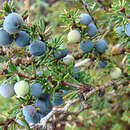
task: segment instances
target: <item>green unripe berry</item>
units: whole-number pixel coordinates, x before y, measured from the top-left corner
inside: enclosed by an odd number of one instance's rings
[[[28,82],[27,82],[23,80],[22,80],[18,82],[17,82],[14,87],[14,88],[16,95],[20,97],[23,96],[27,95],[27,94],[29,91],[29,86]]]
[[[111,70],[110,75],[112,79],[116,79],[120,78],[121,74],[121,69],[117,67],[113,70]]]
[[[72,63],[74,61],[74,57],[71,55],[67,55],[67,56],[63,58],[63,62],[67,65]]]
[[[81,36],[79,31],[75,30],[73,30],[68,33],[68,37],[67,37],[69,42],[75,43],[80,41]]]

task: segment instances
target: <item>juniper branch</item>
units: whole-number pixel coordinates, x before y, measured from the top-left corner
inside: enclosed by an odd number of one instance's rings
[[[79,102],[80,102],[80,99],[79,98],[75,99],[68,101],[65,102],[65,106],[60,108],[53,108],[51,112],[45,117],[41,119],[40,123],[34,124],[31,125],[32,130],[34,128],[39,128],[37,127],[44,129],[46,129],[47,125],[47,124],[53,116],[53,115],[57,114],[61,114],[62,116],[62,114],[69,115],[76,115],[85,110],[89,107],[87,106],[80,109],[82,110],[77,110],[73,112],[69,112],[68,109],[70,106]],[[127,81],[123,82],[119,81],[120,82],[111,82],[106,84],[102,86],[96,86],[89,92],[85,95],[86,100],[87,99],[89,98],[94,94],[101,89],[104,89],[109,87],[113,85],[114,84],[115,84],[119,87],[121,86],[125,86],[129,84],[129,82]],[[51,122],[55,121],[53,119],[52,118]]]

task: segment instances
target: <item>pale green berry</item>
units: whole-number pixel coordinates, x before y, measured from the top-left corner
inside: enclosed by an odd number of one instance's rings
[[[81,36],[79,31],[75,30],[73,30],[68,33],[68,37],[67,37],[69,42],[75,43],[80,41]]]
[[[27,94],[29,91],[29,86],[28,82],[27,82],[23,80],[22,80],[18,82],[17,82],[14,87],[14,88],[16,95],[20,97],[23,96],[27,95]]]
[[[63,58],[63,62],[67,65],[72,63],[74,61],[74,57],[71,55],[67,55],[67,56]]]
[[[117,67],[115,68],[112,70],[111,69],[110,75],[112,79],[116,79],[120,78],[121,74],[122,73],[120,68]]]

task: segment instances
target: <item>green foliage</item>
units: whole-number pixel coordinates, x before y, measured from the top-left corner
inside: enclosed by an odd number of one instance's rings
[[[33,13],[31,15],[35,13],[34,17],[28,20],[27,16],[31,11],[26,10],[21,14],[25,22],[24,26],[22,30],[27,32],[30,36],[30,43],[38,39],[46,43],[47,49],[45,53],[38,57],[34,57],[30,55],[28,47],[24,48],[20,48],[16,47],[14,41],[11,47],[8,47],[10,55],[1,54],[0,59],[0,63],[7,63],[7,72],[1,74],[0,77],[1,83],[2,83],[8,80],[11,82],[17,82],[24,79],[29,82],[30,86],[34,83],[40,82],[44,87],[43,94],[47,92],[50,94],[50,101],[55,98],[55,92],[63,90],[69,90],[69,93],[64,95],[63,96],[65,100],[74,99],[78,98],[79,93],[87,94],[92,89],[96,86],[100,86],[112,81],[110,74],[111,70],[115,67],[119,67],[122,68],[122,74],[121,78],[118,78],[117,81],[124,81],[128,80],[129,73],[129,55],[128,51],[120,55],[114,56],[111,52],[114,44],[118,43],[122,46],[127,50],[130,39],[127,35],[121,36],[115,32],[115,28],[120,25],[123,25],[129,22],[128,16],[129,6],[127,1],[123,0],[116,0],[107,2],[103,1],[105,9],[101,8],[101,4],[92,0],[87,0],[83,1],[87,4],[89,10],[94,18],[96,22],[99,32],[97,35],[91,38],[94,43],[97,39],[101,38],[105,39],[108,43],[108,47],[106,51],[101,55],[99,52],[95,57],[93,53],[96,49],[86,54],[82,52],[80,52],[77,44],[68,43],[66,36],[71,29],[75,28],[79,31],[81,35],[83,40],[87,38],[90,39],[87,32],[87,26],[81,26],[79,22],[79,17],[80,13],[84,11],[81,7],[83,5],[76,0],[73,1],[74,7],[69,7],[71,6],[66,4],[62,1],[55,2],[51,7],[45,2],[41,0],[37,0],[37,1],[31,5],[35,8]],[[90,97],[85,101],[88,106],[88,110],[86,110],[77,115],[77,118],[72,116],[72,119],[76,120],[81,118],[81,123],[73,125],[73,123],[67,123],[65,130],[73,129],[78,130],[82,129],[83,130],[87,128],[94,129],[108,129],[109,126],[111,130],[117,129],[121,130],[126,128],[125,124],[129,124],[130,122],[129,116],[130,114],[129,108],[130,104],[128,98],[130,90],[128,86],[124,85],[124,86],[117,90],[114,85],[104,90],[107,93],[111,94],[109,95],[100,94],[100,92],[96,92]],[[0,97],[0,118],[0,122],[2,122],[7,118],[5,117],[14,118],[17,113],[21,112],[21,108],[26,105],[34,104],[36,98],[32,97],[30,90],[26,97],[17,97],[15,96],[9,99],[7,99]],[[58,60],[54,58],[54,50],[58,48],[62,43],[69,47],[75,45],[74,50],[71,50],[74,57],[75,55],[75,49],[79,50],[79,55],[83,55],[81,60],[74,59],[76,63],[86,58],[92,58],[92,62],[90,66],[86,64],[79,68],[79,76],[76,80],[73,75],[74,74],[73,69],[75,64],[65,65],[62,59]],[[17,11],[14,6],[14,1],[10,1],[3,4],[3,8],[0,12],[0,26],[2,25],[4,17],[9,13]],[[89,88],[84,91],[68,85],[61,84],[62,81],[66,81],[70,83],[87,85]],[[28,57],[34,58],[29,64],[24,62],[28,62],[27,59],[22,63],[14,64],[13,58],[22,58]],[[98,68],[98,64],[102,58],[107,60],[107,65],[103,68]],[[69,111],[73,111],[82,107],[80,103],[69,108]],[[22,127],[12,122],[9,127],[13,130]],[[44,7],[48,12],[47,16],[41,15],[40,8]],[[98,114],[87,120],[87,117],[89,117],[93,114],[103,112],[101,111],[106,111],[98,115]],[[29,129],[27,122],[22,119],[26,129]],[[37,75],[37,70],[41,71],[41,75]],[[5,66],[0,66],[0,71],[2,71]],[[121,63],[125,57],[126,58],[125,62]],[[21,73],[24,75],[20,75],[19,72]],[[117,103],[114,107],[113,105]],[[125,76],[126,73],[128,76]],[[115,96],[113,94],[114,92]]]

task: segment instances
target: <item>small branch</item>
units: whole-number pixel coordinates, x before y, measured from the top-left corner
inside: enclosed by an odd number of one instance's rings
[[[14,73],[21,77],[23,77],[30,80],[36,79],[36,75],[33,77],[28,75],[24,75],[26,74],[19,72]]]
[[[39,126],[39,128],[43,127],[41,128],[46,129],[48,121],[49,123],[55,121],[54,119],[50,120],[53,116],[54,115],[58,114],[60,115],[64,115],[62,114],[67,115],[76,115],[85,110],[89,108],[86,106],[82,108],[79,110],[77,110],[73,112],[69,112],[68,109],[71,105],[76,103],[80,102],[80,101],[79,97],[78,99],[74,99],[66,102],[64,107],[60,108],[53,108],[51,112],[45,117],[41,119],[40,123],[34,124],[33,123],[30,127],[34,129],[34,128],[38,128]],[[89,98],[98,91],[102,89],[108,88],[109,87],[113,85],[114,83],[114,85],[116,84],[120,89],[120,86],[124,86],[129,84],[129,82],[127,81],[123,82],[119,81],[120,82],[111,82],[99,87],[98,86],[93,89],[85,95],[86,100],[87,99]],[[55,120],[58,121],[58,119]],[[73,84],[68,84],[71,85]]]
[[[79,101],[78,99],[73,99],[75,100],[67,101],[65,106],[62,108],[53,108],[51,112],[45,117],[41,119],[40,123],[35,124],[31,124],[30,128],[31,126],[31,129],[38,128],[38,127],[40,128],[43,127],[41,128],[46,129],[47,125],[47,123],[51,117],[55,114],[61,113],[59,114],[63,113],[61,114],[66,114],[68,112],[68,108],[73,104]]]
[[[14,122],[14,118],[12,118],[8,119],[10,118],[6,119],[6,121],[4,122],[0,122],[0,126],[3,126],[5,130],[7,130],[10,123]]]
[[[37,58],[30,57],[32,56],[28,53],[24,53],[23,55],[23,52],[22,52],[18,49],[14,50],[13,48],[9,47],[0,47],[0,53],[1,55],[5,55],[9,57],[9,58],[12,62],[13,64],[17,65],[22,64],[26,66],[27,65],[31,64],[33,61],[35,63],[36,62],[35,59]],[[8,63],[0,63],[0,66],[2,66],[2,70],[0,70],[0,73],[1,75],[8,74],[7,67],[8,67]],[[15,53],[17,53],[18,51],[18,54],[22,54],[22,57],[24,54],[24,58],[23,56],[22,58],[16,57]]]
[[[122,83],[120,80],[119,82],[115,83],[117,82],[111,82],[99,87],[95,87],[95,88],[85,95],[85,98],[86,100],[92,95],[98,91],[102,89],[109,88],[107,87],[113,86],[113,83],[117,85],[116,86],[120,87],[121,86],[128,85],[129,83],[130,82],[126,81]]]
[[[61,84],[64,85],[65,85],[73,87],[77,89],[80,89],[81,87],[82,86],[74,83],[70,83],[66,81],[63,81],[62,79]]]
[[[84,107],[83,107],[79,110],[78,110],[71,112],[67,112],[67,115],[73,115],[77,116],[79,114],[83,111],[89,108],[86,106]]]
[[[75,88],[81,92],[84,93],[82,92],[90,91],[92,88],[92,86],[88,85],[78,84],[72,83],[68,83],[70,82],[64,81],[62,79],[61,84],[64,85],[70,86]]]
[[[103,115],[105,113],[109,111],[107,110],[105,110],[101,112],[96,112],[85,119],[85,120],[89,120],[99,115]]]

